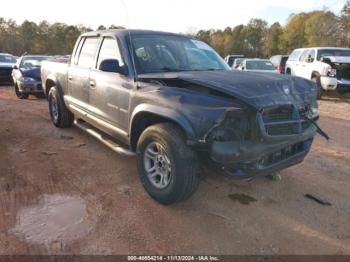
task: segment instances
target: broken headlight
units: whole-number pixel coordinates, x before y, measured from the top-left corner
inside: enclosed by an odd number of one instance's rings
[[[327,76],[332,77],[336,77],[337,72],[336,69],[330,68],[327,70]]]
[[[240,111],[234,110],[230,112],[227,112],[225,117],[223,121],[216,126],[209,133],[207,138],[211,141],[242,141],[250,138],[251,132],[250,133],[251,128],[251,124],[250,119],[247,114]]]

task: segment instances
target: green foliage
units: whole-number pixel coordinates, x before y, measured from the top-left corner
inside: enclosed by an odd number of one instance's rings
[[[350,1],[347,1],[342,10],[341,14],[338,16],[329,11],[315,11],[307,13],[292,14],[289,16],[287,24],[283,27],[277,22],[268,27],[267,22],[260,19],[253,19],[246,25],[239,25],[233,28],[228,27],[224,31],[220,30],[200,30],[195,36],[204,41],[212,46],[223,56],[230,54],[242,54],[248,57],[268,57],[278,54],[289,54],[292,50],[296,48],[316,46],[337,46],[350,47]]]
[[[247,25],[238,25],[232,28],[228,27],[223,30],[199,30],[197,33],[191,32],[191,34],[207,43],[217,50],[220,55],[225,56],[229,54],[242,54],[248,57],[268,57],[278,54],[289,54],[294,48],[317,46],[339,46],[350,47],[350,0],[348,0],[345,4],[341,12],[338,16],[331,12],[326,10],[306,13],[292,14],[289,16],[287,24],[283,27],[277,22],[269,26],[266,21],[259,19],[251,19]],[[81,25],[69,25],[62,23],[49,24],[46,20],[37,24],[26,20],[20,25],[11,19],[7,20],[0,18],[0,52],[8,52],[19,56],[25,52],[37,54],[50,54],[54,55],[63,54],[70,54],[79,35],[92,29]],[[124,29],[122,26],[110,25],[108,29]],[[97,30],[103,30],[107,29],[104,25],[100,25]]]

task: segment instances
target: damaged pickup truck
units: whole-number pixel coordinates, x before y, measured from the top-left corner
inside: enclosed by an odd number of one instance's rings
[[[134,30],[108,30],[83,34],[78,40],[72,54],[71,61],[67,64],[44,61],[41,71],[44,91],[48,97],[50,114],[54,125],[61,128],[71,127],[73,123],[95,137],[115,151],[128,155],[137,155],[139,174],[141,181],[149,195],[162,204],[169,204],[184,200],[193,194],[199,184],[199,170],[204,164],[233,177],[250,178],[259,175],[267,175],[301,162],[309,151],[318,128],[315,122],[318,118],[316,95],[317,86],[309,80],[276,74],[265,74],[253,72],[232,71],[213,49],[206,44],[193,38],[181,35],[161,32]]]

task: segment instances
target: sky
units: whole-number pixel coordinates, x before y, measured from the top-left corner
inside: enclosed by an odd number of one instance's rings
[[[124,26],[128,28],[160,30],[178,33],[191,32],[202,29],[223,29],[228,26],[233,27],[239,24],[246,24],[252,18],[261,18],[271,24],[277,21],[284,25],[288,17],[292,13],[306,12],[314,10],[321,10],[325,8],[338,14],[347,0],[208,0],[93,0],[29,0],[17,0],[15,1],[2,1],[0,12],[0,17],[15,19],[19,24],[27,19],[36,22],[46,20],[51,23],[62,22],[75,25],[82,24],[95,29],[100,25],[108,26],[112,24]]]

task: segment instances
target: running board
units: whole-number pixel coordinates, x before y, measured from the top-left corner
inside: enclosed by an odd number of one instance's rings
[[[77,127],[86,132],[97,139],[105,145],[114,151],[120,154],[127,156],[134,156],[137,155],[133,152],[119,145],[107,137],[101,134],[96,130],[90,127],[83,122],[78,120],[74,120],[74,123]]]

